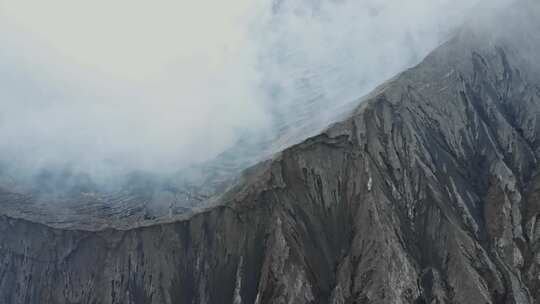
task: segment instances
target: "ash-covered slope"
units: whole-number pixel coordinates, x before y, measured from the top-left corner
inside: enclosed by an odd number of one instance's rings
[[[122,231],[109,229],[101,231],[64,230],[6,216],[0,216],[0,303],[13,303],[378,303],[540,303],[540,88],[540,62],[536,54],[540,46],[540,5],[532,1],[522,0],[512,7],[471,22],[455,37],[428,56],[420,65],[401,74],[373,92],[349,118],[332,126],[324,133],[286,150],[271,160],[247,171],[244,182],[221,197],[222,205],[178,222]],[[501,30],[494,31],[492,25],[502,23]],[[0,205],[9,204],[4,197]]]

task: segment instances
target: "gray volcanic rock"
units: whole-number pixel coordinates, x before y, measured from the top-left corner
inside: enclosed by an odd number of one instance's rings
[[[287,149],[272,159],[246,171],[242,181],[222,195],[217,206],[180,221],[124,230],[84,230],[62,229],[6,215],[0,216],[0,302],[5,303],[292,303],[475,303],[540,303],[540,86],[540,62],[537,55],[540,45],[540,5],[533,1],[523,0],[510,8],[485,16],[467,25],[455,37],[432,53],[419,65],[390,80],[364,99],[361,104],[348,118],[331,126],[323,133]],[[489,27],[502,20],[514,20],[496,33]],[[10,195],[2,195],[0,207],[10,203]]]

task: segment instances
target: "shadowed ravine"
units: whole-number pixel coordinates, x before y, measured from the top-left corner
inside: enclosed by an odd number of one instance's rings
[[[217,206],[174,222],[123,230],[108,229],[95,231],[57,228],[8,215],[0,216],[0,303],[235,303],[359,303],[540,303],[540,107],[540,67],[536,52],[540,46],[540,5],[526,0],[483,20],[488,23],[508,19],[523,21],[507,25],[502,33],[492,34],[488,28],[471,21],[455,37],[434,51],[419,65],[400,74],[363,99],[357,109],[345,120],[334,124],[321,134],[285,150],[271,159],[248,170],[240,183],[220,196]],[[13,206],[12,196],[3,192],[0,204]]]

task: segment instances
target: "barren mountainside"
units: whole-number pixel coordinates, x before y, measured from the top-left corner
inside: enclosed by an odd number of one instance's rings
[[[177,221],[121,230],[108,228],[100,230],[64,228],[28,219],[12,210],[20,196],[0,190],[0,303],[83,303],[88,304],[197,303],[212,304],[327,303],[331,304],[390,303],[531,304],[540,302],[540,68],[540,5],[534,1],[521,0],[509,8],[476,16],[451,39],[431,53],[423,62],[393,78],[359,101],[359,106],[342,121],[336,122],[321,134],[289,148],[267,161],[247,170],[238,184],[221,195],[216,206]],[[501,30],[493,31],[493,25],[502,23]]]

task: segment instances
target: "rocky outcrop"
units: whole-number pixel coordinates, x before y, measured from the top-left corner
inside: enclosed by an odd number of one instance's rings
[[[0,302],[7,303],[316,303],[346,304],[361,303],[540,303],[540,88],[540,63],[533,53],[540,45],[538,33],[540,9],[533,1],[522,1],[517,5],[468,25],[451,40],[436,50],[420,64],[389,81],[363,100],[360,106],[346,119],[333,125],[320,135],[285,150],[273,159],[248,170],[242,182],[222,196],[220,205],[180,221],[124,230],[112,229],[94,231],[57,228],[4,215],[0,217]],[[524,21],[509,24],[496,34],[485,24],[503,19]]]

